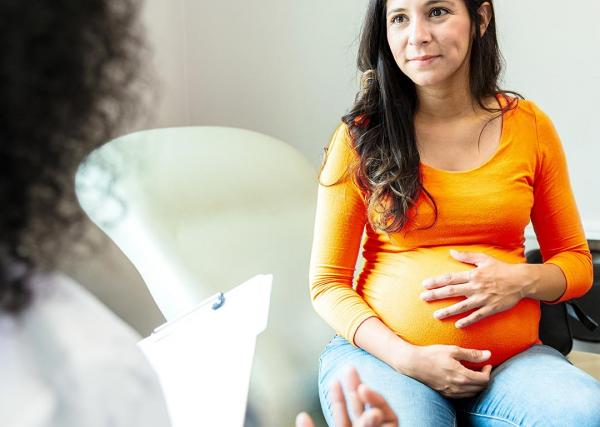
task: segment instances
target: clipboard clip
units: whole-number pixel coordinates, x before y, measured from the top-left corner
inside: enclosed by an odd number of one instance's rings
[[[211,308],[214,310],[216,310],[223,306],[223,305],[225,302],[225,297],[223,293],[224,292],[219,292],[216,296],[217,299],[218,300],[213,303]]]
[[[225,296],[223,292],[220,292],[216,294],[200,303],[200,304],[190,311],[179,316],[159,326],[153,330],[153,335],[167,328],[176,322],[205,307],[210,304],[213,311],[220,309],[225,303]]]

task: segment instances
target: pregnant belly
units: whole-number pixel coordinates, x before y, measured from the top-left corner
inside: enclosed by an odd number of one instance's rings
[[[540,310],[538,301],[524,298],[512,309],[493,315],[465,328],[459,329],[454,325],[457,320],[468,315],[468,312],[440,320],[434,318],[433,313],[441,308],[450,306],[464,299],[464,297],[451,298],[429,302],[423,301],[419,296],[424,290],[421,283],[426,278],[448,273],[468,270],[476,267],[458,261],[450,257],[448,249],[438,247],[400,253],[378,255],[376,262],[367,262],[358,280],[357,290],[380,317],[382,321],[404,340],[416,345],[446,344],[475,349],[490,350],[492,355],[488,362],[477,364],[462,362],[466,367],[477,368],[489,363],[495,366],[535,344],[540,342],[538,335]],[[488,248],[484,252],[506,262],[522,262],[516,256]]]

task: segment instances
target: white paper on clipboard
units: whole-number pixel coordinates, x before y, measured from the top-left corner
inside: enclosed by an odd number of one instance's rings
[[[224,294],[224,300],[219,308],[213,310],[213,304],[219,305],[218,295],[206,300],[189,313],[171,321],[156,329],[153,334],[138,344],[157,373],[164,392],[173,427],[224,426],[243,426],[251,371],[257,335],[263,331],[267,325],[272,279],[272,275],[258,275]]]

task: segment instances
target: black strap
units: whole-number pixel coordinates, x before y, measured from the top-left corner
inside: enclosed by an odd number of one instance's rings
[[[585,313],[581,307],[574,301],[570,301],[566,303],[567,307],[567,311],[569,315],[577,320],[585,326],[589,331],[593,331],[598,328],[598,324],[595,320]]]

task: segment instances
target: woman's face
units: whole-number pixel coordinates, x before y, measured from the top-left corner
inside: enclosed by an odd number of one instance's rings
[[[418,86],[436,86],[447,83],[453,78],[461,78],[468,82],[468,69],[472,34],[471,23],[467,8],[463,0],[388,0],[386,13],[387,39],[395,61],[401,70]]]

